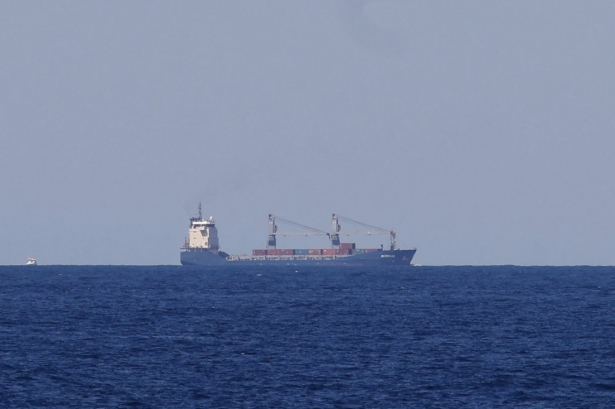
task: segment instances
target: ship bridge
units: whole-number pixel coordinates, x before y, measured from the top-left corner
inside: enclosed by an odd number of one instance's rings
[[[219,249],[218,233],[213,217],[204,220],[202,216],[201,203],[199,203],[198,213],[197,217],[191,218],[191,224],[189,230],[189,235],[184,247],[190,249],[205,249],[215,253],[217,253]]]

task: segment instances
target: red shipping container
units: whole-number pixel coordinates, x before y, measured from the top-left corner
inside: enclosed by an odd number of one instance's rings
[[[355,243],[340,243],[340,249],[355,249],[356,246]]]
[[[322,254],[322,250],[320,249],[309,249],[308,252],[309,255],[320,255]]]
[[[267,255],[267,250],[262,250],[256,249],[254,250],[253,251],[253,256],[263,256]]]
[[[280,250],[281,253],[279,254],[284,255],[294,255],[294,250],[292,249],[284,249]]]
[[[323,249],[322,252],[323,255],[335,255],[337,249]]]
[[[376,248],[374,249],[366,249],[364,250],[366,254],[367,253],[374,252],[380,250]]]
[[[336,250],[336,254],[341,255],[349,255],[351,250],[352,249],[342,249],[344,248]]]
[[[281,251],[283,250],[277,249],[268,249],[267,251],[267,255],[281,255]]]

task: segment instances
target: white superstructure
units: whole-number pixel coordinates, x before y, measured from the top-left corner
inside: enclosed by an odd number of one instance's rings
[[[26,265],[37,265],[37,262],[35,257],[33,256],[27,259]]]
[[[217,253],[219,249],[218,233],[213,216],[205,220],[202,218],[201,205],[199,202],[198,216],[191,219],[191,224],[189,230],[189,234],[184,247],[188,249],[205,249],[211,252]]]

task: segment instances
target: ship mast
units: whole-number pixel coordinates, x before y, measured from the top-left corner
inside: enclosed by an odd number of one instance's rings
[[[332,219],[332,233],[330,236],[332,247],[332,248],[339,249],[340,247],[340,239],[339,234],[341,227],[339,223],[339,217],[335,214],[333,214]]]
[[[269,233],[267,245],[267,249],[276,249],[276,244],[277,246],[276,240],[277,226],[275,222],[275,216],[271,214],[269,214]]]

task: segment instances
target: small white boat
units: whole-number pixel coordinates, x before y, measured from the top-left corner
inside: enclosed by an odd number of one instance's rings
[[[37,265],[37,262],[35,257],[33,256],[27,259],[26,265]]]

